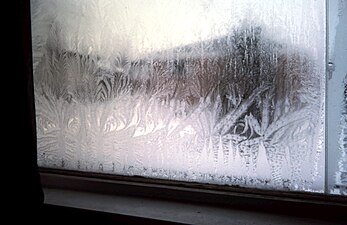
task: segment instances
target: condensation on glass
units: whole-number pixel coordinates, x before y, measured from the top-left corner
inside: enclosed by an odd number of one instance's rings
[[[347,67],[346,63],[347,57],[346,45],[347,33],[347,1],[329,1],[328,25],[329,27],[329,61],[331,68],[327,85],[327,110],[328,134],[327,143],[328,152],[326,161],[327,165],[327,193],[339,195],[347,195]]]
[[[325,37],[325,0],[251,1],[240,0],[202,1],[193,0],[187,1],[140,0],[112,1],[43,0],[32,2],[32,21],[34,77],[39,166],[44,167],[122,175],[131,175],[174,180],[273,189],[322,192],[324,188],[324,161]]]
[[[343,84],[343,100],[341,105],[340,118],[339,143],[339,148],[340,154],[338,154],[338,168],[335,172],[335,180],[333,190],[332,188],[331,193],[336,194],[347,195],[347,70],[346,73]]]

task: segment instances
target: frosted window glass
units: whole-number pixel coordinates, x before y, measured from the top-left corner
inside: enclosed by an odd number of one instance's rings
[[[335,182],[332,182],[330,190],[330,193],[333,194],[347,195],[347,72],[343,84],[344,88],[343,97],[343,102],[342,100],[339,122],[339,142],[338,140],[339,147],[338,149],[340,154],[336,154],[338,159],[337,164],[333,164],[331,167],[333,170],[335,176],[333,176]],[[337,165],[337,169],[335,169],[335,165]]]
[[[250,0],[198,1],[132,0],[120,1],[34,0],[32,4],[32,24],[37,135],[38,139],[38,162],[41,167],[125,175],[134,175],[164,179],[287,190],[323,192],[324,187],[324,150],[325,48],[325,0],[254,1]]]
[[[347,195],[347,66],[346,62],[347,58],[346,44],[347,34],[347,1],[330,1],[329,4],[329,55],[329,62],[333,64],[332,69],[329,73],[327,96],[327,113],[328,131],[327,146],[329,150],[327,156],[326,162],[327,172],[327,194]]]

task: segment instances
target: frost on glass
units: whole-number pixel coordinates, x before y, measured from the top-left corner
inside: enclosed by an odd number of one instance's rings
[[[339,190],[337,190],[338,194],[345,195],[347,195],[347,73],[344,80],[344,89],[343,98],[342,109],[340,117],[340,131],[339,142],[340,158],[338,164],[338,170],[335,175],[336,183],[335,188]],[[337,194],[336,191],[335,194]]]
[[[327,85],[327,137],[327,146],[329,150],[327,156],[327,172],[326,176],[327,182],[327,193],[337,195],[347,195],[347,67],[346,60],[347,54],[346,47],[347,29],[346,25],[347,21],[347,1],[329,1],[328,11],[329,43],[329,61],[332,66],[330,66],[331,70],[329,70],[329,79]]]
[[[124,175],[136,175],[155,178],[266,188],[307,191],[322,191],[323,184],[322,161],[324,154],[324,111],[325,5],[323,0],[281,1],[183,1],[66,1],[32,1],[32,16],[34,71],[39,166],[44,167]]]

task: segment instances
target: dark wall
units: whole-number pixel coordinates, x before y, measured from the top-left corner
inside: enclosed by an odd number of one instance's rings
[[[7,126],[2,130],[6,132],[5,136],[6,149],[11,155],[3,160],[9,164],[5,173],[10,175],[8,180],[4,184],[9,190],[11,194],[8,195],[10,208],[16,211],[16,219],[32,219],[36,220],[43,203],[43,194],[38,173],[36,153],[36,141],[35,116],[33,92],[32,71],[31,37],[30,18],[30,0],[19,0],[9,7],[4,7],[3,11],[7,13],[4,21],[5,25],[3,35],[10,39],[3,42],[3,48],[9,49],[9,54],[6,54],[3,66],[2,77],[6,79],[2,81],[3,89],[7,91],[3,96],[5,102],[2,108],[6,115],[2,116]],[[25,215],[28,217],[21,217]]]

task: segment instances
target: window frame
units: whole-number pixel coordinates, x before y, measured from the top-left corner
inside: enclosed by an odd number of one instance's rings
[[[152,219],[159,220],[165,223],[169,221],[178,223],[182,222],[190,224],[196,223],[195,217],[199,215],[196,211],[207,206],[213,212],[202,214],[206,224],[212,224],[221,211],[227,210],[237,220],[243,220],[236,215],[241,212],[250,216],[262,215],[279,218],[285,222],[286,218],[291,218],[295,221],[301,218],[306,219],[312,223],[322,222],[318,224],[341,224],[341,222],[346,221],[347,199],[340,196],[333,196],[316,193],[296,192],[288,192],[272,190],[266,190],[204,184],[150,179],[139,177],[118,176],[101,174],[93,174],[81,172],[40,168],[41,181],[44,190],[48,195],[45,204],[49,206],[56,206],[78,210],[89,210],[103,214],[124,215],[124,211],[113,209],[119,207],[130,208],[127,204],[119,205],[117,198],[132,202],[134,201],[142,207],[146,205],[152,208],[159,202],[164,202],[162,207],[150,215],[145,214],[145,219]],[[135,218],[142,217],[145,210],[139,209],[129,211],[125,214]],[[169,219],[164,214],[171,210],[165,208],[177,207],[178,213],[171,213]],[[186,216],[182,218],[178,215],[184,210]],[[112,200],[103,202],[105,197]],[[259,224],[264,224],[260,219]],[[102,196],[99,200],[98,196]],[[194,212],[192,212],[192,204]]]
[[[317,204],[344,205],[347,204],[347,198],[342,196],[334,195],[328,195],[324,193],[315,193],[299,191],[286,191],[280,190],[248,188],[237,186],[221,185],[192,182],[168,180],[141,177],[139,176],[127,176],[75,171],[44,168],[39,168],[42,183],[43,187],[50,188],[68,189],[73,190],[109,194],[122,194],[132,196],[151,197],[167,199],[197,202],[201,202],[214,204],[227,205],[231,204],[235,197],[254,198],[273,201],[302,202]]]
[[[265,210],[274,210],[275,205],[280,206],[279,211],[294,207],[301,209],[305,207],[319,208],[319,212],[323,212],[328,209],[335,209],[335,213],[343,213],[347,207],[347,197],[328,194],[327,190],[323,193],[315,193],[292,191],[275,190],[271,189],[267,190],[234,186],[207,184],[190,182],[166,180],[150,178],[102,174],[98,173],[86,172],[52,169],[40,167],[39,170],[42,187],[47,188],[74,190],[84,192],[90,192],[101,193],[111,195],[120,195],[164,199],[172,201],[185,201],[204,204],[208,204],[246,208],[250,206],[259,210],[266,204]],[[34,101],[33,88],[31,84],[28,93],[30,100]],[[31,115],[31,120],[35,125],[35,113]],[[31,81],[33,74],[28,74]],[[30,12],[30,4],[27,4],[28,9]],[[325,62],[328,63],[328,54]],[[31,57],[27,62],[32,62]],[[29,48],[24,50],[31,50],[31,45]],[[326,151],[326,157],[328,157],[328,151]],[[328,7],[326,15],[328,18]],[[329,0],[325,0],[327,5]],[[328,47],[328,37],[327,39],[327,49]],[[326,175],[328,169],[326,165]],[[327,183],[324,188],[328,188]],[[294,213],[299,213],[297,209]],[[326,28],[328,30],[328,24]]]

